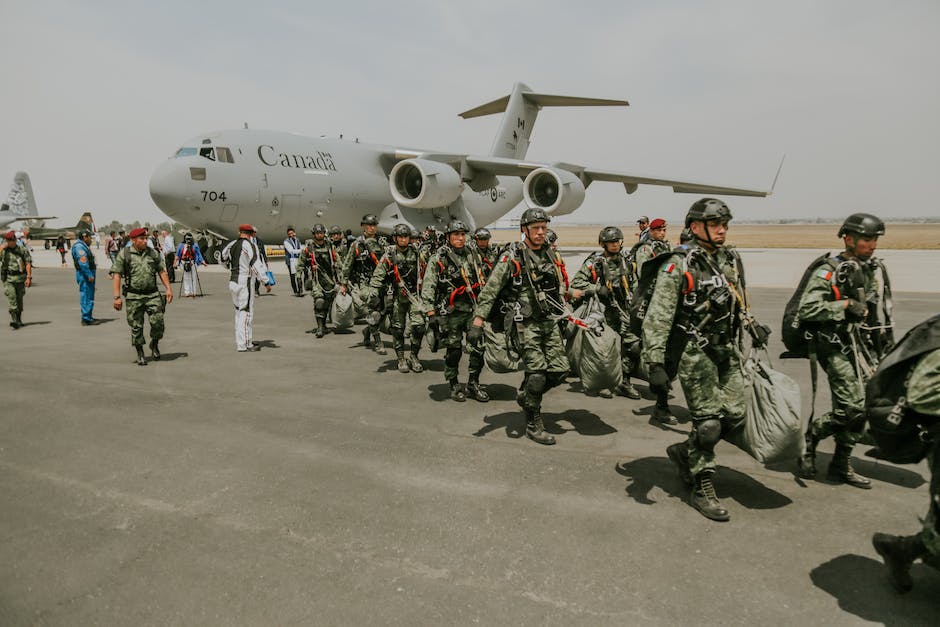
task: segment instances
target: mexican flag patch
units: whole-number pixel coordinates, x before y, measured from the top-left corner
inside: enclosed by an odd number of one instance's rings
[[[665,266],[664,265],[663,272],[666,273],[671,273],[675,269],[676,265],[675,263],[671,263]]]
[[[833,275],[832,271],[824,268],[817,271],[817,275],[824,280],[829,281]]]

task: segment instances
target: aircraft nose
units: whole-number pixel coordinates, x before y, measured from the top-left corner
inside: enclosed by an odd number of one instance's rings
[[[173,158],[159,165],[153,173],[150,180],[150,194],[153,201],[164,213],[171,217],[178,217],[185,197],[188,180],[188,169],[179,165]]]

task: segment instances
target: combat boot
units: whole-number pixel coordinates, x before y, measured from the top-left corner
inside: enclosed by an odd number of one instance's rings
[[[16,310],[10,310],[11,319],[10,326],[14,329],[19,329],[22,325],[21,317],[20,316],[20,312]]]
[[[713,520],[722,522],[730,520],[730,516],[727,510],[723,508],[717,497],[712,480],[712,472],[708,471],[703,471],[694,477],[694,485],[691,492],[690,499],[692,506],[706,517]]]
[[[149,345],[151,350],[153,360],[160,360],[161,356],[158,345],[158,340],[152,340]]]
[[[677,425],[678,421],[671,413],[668,406],[662,407],[655,404],[652,414],[653,419],[665,425]]]
[[[371,329],[367,326],[362,329],[362,345],[370,350],[373,348],[371,337]]]
[[[830,480],[845,483],[863,489],[871,489],[871,481],[855,472],[852,466],[850,457],[852,448],[850,445],[841,444],[837,444],[834,454],[827,471],[827,478]]]
[[[540,412],[535,410],[524,409],[526,420],[526,436],[537,443],[544,445],[553,445],[557,442],[552,435],[545,432],[542,418]]]
[[[676,466],[680,478],[687,487],[692,487],[694,482],[692,477],[691,470],[689,463],[688,448],[686,442],[680,442],[669,446],[666,450],[669,458]]]
[[[401,373],[409,373],[410,369],[407,362],[403,350],[396,350],[397,364],[398,371]]]
[[[466,387],[466,395],[471,398],[479,402],[484,403],[490,401],[490,397],[486,390],[479,384],[478,375],[470,378]]]
[[[324,337],[325,333],[325,321],[322,317],[317,317],[316,320],[317,325],[315,333],[315,337],[319,339]]]
[[[816,454],[816,449],[819,441],[810,429],[804,436],[805,442],[805,450],[801,457],[797,459],[798,465],[798,469],[797,473],[800,478],[807,479],[815,479],[817,472],[815,464]]]
[[[927,551],[919,535],[905,537],[879,533],[875,533],[872,538],[873,547],[881,556],[889,570],[889,579],[893,587],[900,593],[908,592],[912,589],[913,583],[910,574],[910,568],[915,560],[925,555]]]
[[[417,373],[423,372],[424,368],[418,357],[417,352],[411,352],[407,358],[407,362],[409,367],[412,372]]]
[[[463,386],[455,379],[449,381],[450,389],[450,398],[455,401],[460,402],[464,402],[466,399],[466,394]]]
[[[387,355],[387,350],[382,339],[380,334],[376,331],[373,336],[373,347],[375,352],[380,355]]]
[[[631,383],[629,377],[624,377],[623,381],[617,389],[617,393],[628,398],[636,400],[641,398],[641,395]]]
[[[136,346],[137,358],[136,362],[138,366],[146,366],[147,364],[146,358],[145,358],[143,346]]]

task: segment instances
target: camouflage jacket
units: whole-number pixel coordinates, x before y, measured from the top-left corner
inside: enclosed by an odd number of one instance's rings
[[[26,247],[18,245],[8,247],[4,247],[0,254],[0,264],[6,282],[11,283],[24,283],[27,275],[27,265],[32,265],[32,261],[30,253]]]
[[[744,278],[739,256],[733,248],[721,247],[711,253],[693,244],[687,252],[676,252],[661,267],[643,324],[642,339],[643,343],[642,360],[647,363],[665,363],[665,355],[670,336],[674,332],[696,335],[695,340],[714,346],[730,346],[738,336],[740,328],[739,313],[744,294]]]
[[[475,253],[467,245],[457,250],[448,245],[443,245],[429,258],[421,289],[421,297],[427,311],[435,310],[440,316],[453,310],[472,311],[475,306],[477,296],[485,281],[480,262]]]
[[[139,252],[133,246],[125,248],[116,256],[110,272],[123,277],[123,285],[128,286],[127,278],[129,275],[129,285],[128,294],[150,295],[158,291],[157,286],[157,276],[165,271],[163,255],[148,247]]]
[[[380,293],[389,285],[393,286],[396,298],[403,301],[410,301],[409,294],[415,299],[420,298],[419,292],[421,283],[420,278],[421,265],[417,247],[409,245],[402,251],[396,246],[390,246],[381,259],[370,280],[370,295]]]
[[[671,247],[668,242],[650,239],[643,243],[638,249],[635,255],[635,259],[636,275],[640,274],[643,264],[647,261],[661,254],[671,251]]]
[[[599,251],[587,257],[579,270],[571,281],[571,290],[583,290],[588,297],[596,294],[599,286],[604,285],[615,300],[616,305],[625,311],[629,303],[633,286],[630,282],[632,274],[625,257],[619,253],[610,257]],[[610,307],[613,303],[608,296],[603,302]]]
[[[384,252],[384,248],[377,238],[366,238],[360,235],[349,247],[346,253],[338,276],[340,284],[347,285],[351,283],[358,284],[367,284],[378,263]]]
[[[513,245],[501,255],[479,297],[474,314],[484,319],[489,318],[497,302],[502,299],[519,304],[521,313],[524,319],[532,318],[543,319],[560,314],[565,301],[565,293],[567,289],[563,266],[559,265],[556,253],[547,244],[536,250],[531,250],[521,242]]]
[[[340,261],[340,255],[328,240],[319,245],[315,241],[306,245],[301,251],[300,256],[299,267],[311,269],[313,281],[313,291],[315,296],[323,294],[317,292],[332,292],[335,288],[337,274]]]
[[[813,274],[808,281],[801,297],[797,316],[804,321],[821,323],[830,332],[848,330],[850,323],[845,317],[846,307],[845,299],[852,298],[868,304],[877,304],[879,298],[875,276],[873,260],[863,261],[845,257],[841,254],[826,260]]]

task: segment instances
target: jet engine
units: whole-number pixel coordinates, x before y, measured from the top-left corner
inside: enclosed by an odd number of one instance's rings
[[[449,205],[456,200],[463,190],[463,185],[459,173],[448,164],[422,159],[408,159],[399,162],[392,169],[389,176],[391,194],[398,204],[405,207],[422,209],[443,207]]]
[[[574,174],[568,171],[554,168],[540,167],[529,173],[524,181],[523,188],[524,198],[527,206],[541,208],[547,213],[554,215],[562,215],[571,213],[582,204],[585,194],[585,188],[581,180]]]

